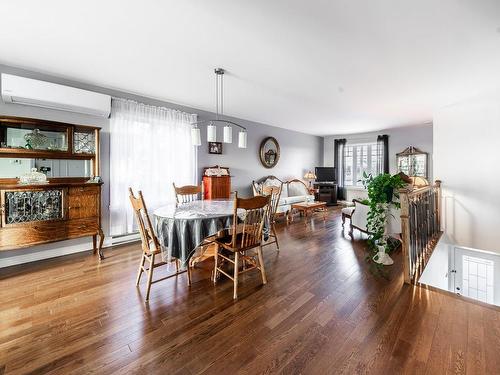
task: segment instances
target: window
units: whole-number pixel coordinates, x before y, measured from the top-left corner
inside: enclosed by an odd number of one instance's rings
[[[363,172],[374,175],[377,175],[377,161],[378,163],[377,142],[372,143],[354,144],[347,144],[344,149],[344,158],[345,162],[344,175],[344,182],[345,186],[362,186],[361,180],[363,177]]]
[[[133,233],[137,230],[133,212],[128,195],[129,186],[135,191],[140,190],[144,193],[149,212],[152,214],[156,208],[167,203],[176,201],[172,187],[172,181],[179,185],[192,185],[196,182],[197,162],[196,148],[192,145],[190,124],[196,121],[196,116],[167,108],[151,106],[124,99],[113,99],[110,123],[110,231],[112,236]]]

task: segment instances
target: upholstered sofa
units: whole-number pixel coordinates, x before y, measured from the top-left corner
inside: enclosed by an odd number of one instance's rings
[[[252,182],[252,188],[254,196],[261,194],[264,186],[274,186],[281,187],[281,194],[277,210],[276,212],[286,214],[290,211],[292,204],[301,202],[314,201],[314,195],[309,194],[309,191],[305,183],[296,179],[284,182],[276,177],[274,176],[267,176],[259,180]]]

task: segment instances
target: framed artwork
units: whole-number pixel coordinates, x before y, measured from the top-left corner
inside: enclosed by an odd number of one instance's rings
[[[208,150],[209,154],[222,154],[222,142],[208,142]]]
[[[397,160],[398,172],[402,172],[411,177],[419,177],[428,178],[427,174],[428,168],[428,153],[422,151],[417,148],[410,146],[400,153],[396,154]]]
[[[267,137],[261,143],[259,152],[260,156],[260,160],[264,167],[269,168],[273,168],[277,163],[279,159],[280,155],[280,148],[277,140],[273,137]]]

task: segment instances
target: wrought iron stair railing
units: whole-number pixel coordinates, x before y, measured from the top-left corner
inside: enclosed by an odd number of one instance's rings
[[[417,282],[425,267],[442,233],[440,228],[441,222],[441,181],[437,180],[435,184],[417,189],[399,189],[401,208],[402,244],[403,262],[404,282],[409,284]]]

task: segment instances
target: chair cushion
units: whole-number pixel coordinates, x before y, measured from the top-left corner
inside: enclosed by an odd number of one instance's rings
[[[354,207],[344,207],[346,208],[342,208],[341,212],[344,214],[351,216],[353,211],[354,211]]]

